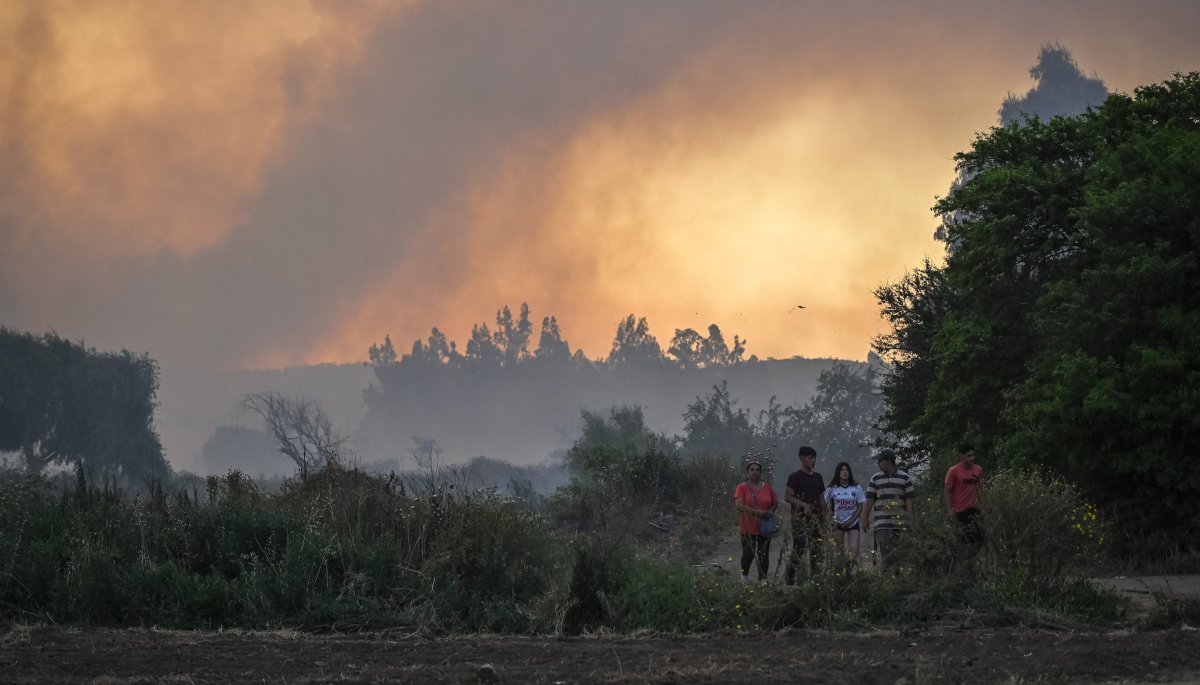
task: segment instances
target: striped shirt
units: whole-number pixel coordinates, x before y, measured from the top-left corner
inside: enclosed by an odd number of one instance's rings
[[[872,476],[868,484],[866,496],[869,500],[873,500],[873,524],[876,529],[897,529],[905,527],[905,500],[915,498],[913,482],[910,476],[904,471],[897,470],[889,476],[881,471]]]

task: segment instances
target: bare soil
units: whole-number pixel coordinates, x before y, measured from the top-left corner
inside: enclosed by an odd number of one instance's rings
[[[1164,682],[1200,682],[1200,631],[1183,628],[1150,632],[1079,632],[1033,630],[1024,628],[972,629],[944,626],[911,631],[882,630],[858,634],[789,631],[756,635],[662,636],[594,636],[579,638],[473,636],[439,637],[392,633],[322,635],[292,632],[191,632],[144,629],[112,630],[17,626],[0,637],[0,683],[90,683],[94,684],[390,682],[437,683],[754,683],[841,682],[871,683]]]

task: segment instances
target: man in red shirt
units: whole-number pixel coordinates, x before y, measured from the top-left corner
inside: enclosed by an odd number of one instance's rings
[[[949,517],[958,521],[962,531],[962,539],[968,548],[968,558],[971,558],[978,552],[983,536],[977,520],[980,514],[978,497],[980,489],[983,485],[983,468],[975,463],[976,454],[972,444],[962,444],[958,450],[958,462],[947,470],[944,483],[944,497]]]

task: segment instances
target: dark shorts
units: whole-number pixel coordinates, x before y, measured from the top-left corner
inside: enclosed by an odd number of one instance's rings
[[[983,535],[977,520],[981,513],[978,509],[970,508],[959,512],[955,512],[955,519],[959,522],[961,530],[961,538],[963,542],[973,544],[982,541]]]
[[[834,523],[833,530],[838,531],[856,531],[860,530],[860,522],[856,521],[854,525],[848,528],[843,528]]]

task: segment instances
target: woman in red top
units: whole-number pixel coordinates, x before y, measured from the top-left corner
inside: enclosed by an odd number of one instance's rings
[[[778,498],[771,485],[762,480],[762,466],[760,462],[752,461],[747,464],[746,473],[746,481],[738,484],[733,495],[736,510],[739,512],[739,531],[743,551],[741,561],[742,583],[750,583],[749,573],[751,563],[757,556],[758,578],[761,582],[766,579],[768,572],[770,537],[761,534],[759,522],[773,515],[778,505]]]

